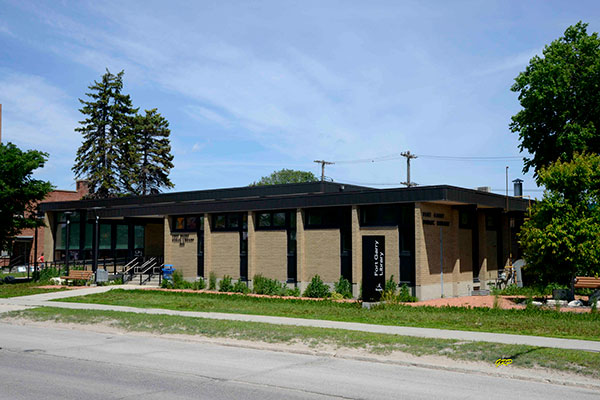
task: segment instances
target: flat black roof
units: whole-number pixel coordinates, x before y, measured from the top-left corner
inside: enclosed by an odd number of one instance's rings
[[[40,207],[43,212],[54,211],[96,209],[100,217],[124,217],[191,214],[221,212],[231,212],[360,205],[424,202],[440,202],[459,205],[473,205],[483,208],[505,209],[507,203],[506,196],[447,185],[384,189],[378,189],[332,182],[307,183],[246,187],[169,193],[143,196],[130,196],[115,198],[41,203]],[[528,200],[508,196],[508,211],[526,211],[529,204]]]

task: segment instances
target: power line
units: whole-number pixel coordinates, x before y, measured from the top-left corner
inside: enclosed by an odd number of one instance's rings
[[[421,158],[451,161],[491,161],[495,162],[506,161],[522,161],[522,156],[456,156],[434,155],[428,155],[412,154]],[[393,154],[361,159],[333,161],[336,164],[346,164],[369,163],[389,161],[401,159],[403,158],[405,153],[395,153]]]

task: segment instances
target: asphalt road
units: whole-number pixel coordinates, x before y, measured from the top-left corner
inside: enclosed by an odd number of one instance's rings
[[[545,400],[571,398],[582,400],[600,398],[600,391],[496,377],[390,364],[250,349],[135,335],[98,333],[75,330],[12,325],[0,322],[0,399],[269,399],[331,399],[508,399],[521,398]]]

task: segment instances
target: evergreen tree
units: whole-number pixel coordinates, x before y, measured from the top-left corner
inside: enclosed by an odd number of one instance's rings
[[[130,192],[131,162],[135,160],[135,146],[132,137],[132,125],[133,117],[137,111],[132,105],[130,96],[122,94],[123,82],[123,70],[116,75],[112,74],[107,70],[100,82],[94,81],[93,85],[89,86],[90,92],[85,94],[90,98],[89,102],[79,99],[83,106],[79,111],[87,117],[80,122],[81,126],[75,129],[83,135],[83,142],[78,151],[73,170],[77,177],[85,177],[89,182],[90,196],[98,198],[114,197],[124,190]]]
[[[173,155],[171,154],[169,122],[155,109],[145,110],[145,115],[137,115],[134,123],[137,153],[137,158],[135,172],[135,176],[133,180],[133,192],[139,195],[144,195],[159,191],[161,187],[170,188],[174,186],[168,177],[171,168],[173,168]]]

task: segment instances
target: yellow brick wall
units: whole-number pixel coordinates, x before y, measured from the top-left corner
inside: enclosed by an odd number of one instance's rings
[[[359,206],[352,206],[352,210],[351,215],[352,221],[351,225],[352,229],[352,276],[353,284],[360,285],[362,278],[362,238],[359,220]],[[387,245],[387,239],[386,242]]]
[[[301,208],[296,210],[296,215],[297,233],[296,237],[297,243],[297,282],[306,282],[306,278],[305,273],[306,270],[305,245],[304,212]]]
[[[287,234],[285,230],[269,231],[263,231],[259,230],[254,232],[254,239],[253,258],[255,263],[254,270],[254,274],[261,274],[266,277],[283,281],[287,281]],[[255,276],[251,275],[250,279]]]
[[[324,282],[331,283],[335,282],[339,280],[341,267],[340,250],[340,233],[339,229],[310,229],[304,231],[304,258],[305,262],[302,281],[306,282],[310,280],[314,275],[318,274]]]
[[[164,250],[165,264],[172,264],[177,271],[180,271],[185,279],[195,279],[197,275],[197,234],[192,232],[178,233],[172,233],[171,218],[165,216],[164,223]]]
[[[240,243],[239,232],[218,232],[211,232],[211,264],[210,271],[214,272],[219,279],[225,275],[229,275],[234,279],[239,279],[240,265]]]
[[[472,273],[466,269],[461,269],[460,244],[458,222],[458,211],[447,205],[428,203],[417,203],[415,210],[415,240],[416,286],[439,285],[438,289],[441,295],[440,252],[440,227],[442,231],[443,255],[443,266],[444,296],[455,295],[460,291],[465,291],[459,284],[472,282]],[[451,226],[423,225],[423,219],[438,221],[449,221]],[[434,218],[435,213],[444,214],[444,218]],[[430,212],[432,217],[423,217],[422,212]],[[467,258],[466,263],[471,263]]]

